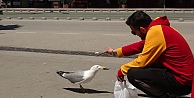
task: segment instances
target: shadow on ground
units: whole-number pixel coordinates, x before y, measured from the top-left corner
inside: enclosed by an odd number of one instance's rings
[[[157,97],[152,97],[148,95],[144,94],[138,94],[138,96],[148,98],[155,98]],[[189,97],[175,97],[178,98],[191,98]]]
[[[113,92],[106,91],[102,91],[91,89],[85,89],[85,90],[88,94],[92,94],[103,93],[108,93],[113,94]],[[68,90],[73,92],[80,93],[84,94],[85,93],[81,90],[83,89],[77,88],[64,88],[62,89]]]
[[[16,30],[18,28],[23,27],[20,25],[0,25],[0,30]]]

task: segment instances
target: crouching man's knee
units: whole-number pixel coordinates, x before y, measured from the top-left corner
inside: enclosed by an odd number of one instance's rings
[[[138,68],[130,68],[127,73],[127,76],[128,80],[134,79],[136,74],[137,74]]]

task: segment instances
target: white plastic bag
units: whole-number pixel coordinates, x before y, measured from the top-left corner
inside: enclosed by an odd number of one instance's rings
[[[115,98],[138,98],[137,92],[135,87],[130,83],[127,81],[121,82],[117,80],[115,83],[114,92],[114,94]]]

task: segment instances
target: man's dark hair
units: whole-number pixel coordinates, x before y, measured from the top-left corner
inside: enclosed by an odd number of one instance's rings
[[[148,27],[152,20],[149,15],[142,11],[138,11],[134,12],[127,20],[126,23],[128,26],[132,25],[135,29],[139,29],[141,27]]]

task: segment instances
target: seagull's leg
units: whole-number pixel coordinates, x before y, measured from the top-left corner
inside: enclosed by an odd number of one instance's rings
[[[81,84],[80,85],[79,83],[80,87],[84,93],[87,93],[87,91],[83,88]]]

